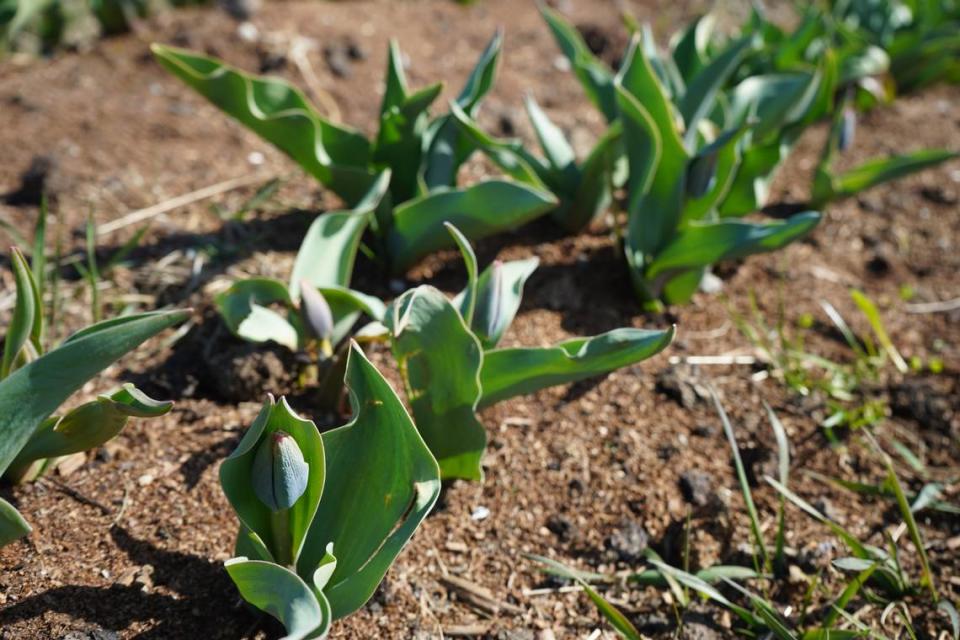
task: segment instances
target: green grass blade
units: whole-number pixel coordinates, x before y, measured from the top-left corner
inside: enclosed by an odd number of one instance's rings
[[[722,423],[724,431],[731,449],[737,476],[741,491],[750,521],[752,535],[761,559],[759,566],[766,570],[770,568],[770,557],[765,545],[758,513],[753,499],[744,465],[740,453],[733,428],[725,411],[715,391],[711,388],[711,396]]]

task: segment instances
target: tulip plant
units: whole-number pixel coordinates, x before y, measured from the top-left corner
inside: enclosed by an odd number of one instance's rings
[[[553,209],[557,200],[547,191],[511,181],[489,180],[464,188],[456,187],[459,168],[475,149],[449,113],[431,118],[427,110],[443,89],[441,82],[412,93],[408,88],[398,47],[391,42],[378,134],[371,141],[357,131],[324,119],[297,89],[281,79],[250,76],[216,59],[165,46],[153,45],[154,54],[163,66],[225,112],[286,153],[308,173],[340,196],[351,208],[359,203],[386,169],[390,170],[389,188],[370,222],[377,257],[393,272],[401,272],[429,252],[451,245],[442,222],[452,221],[471,238],[480,238],[519,226]],[[502,40],[498,32],[490,42],[454,103],[473,117],[492,85]]]
[[[435,503],[441,486],[437,464],[393,389],[354,343],[349,349],[345,383],[349,389],[353,418],[348,424],[321,434],[313,422],[299,417],[284,400],[270,397],[234,452],[220,467],[221,485],[240,522],[235,557],[226,563],[226,569],[245,601],[280,620],[287,629],[287,640],[325,637],[332,621],[354,612],[369,599],[392,563]]]
[[[486,446],[486,432],[475,411],[514,396],[532,393],[544,388],[596,376],[645,360],[663,350],[672,340],[675,329],[659,330],[620,328],[592,337],[576,337],[549,347],[497,347],[519,309],[524,284],[537,266],[538,258],[494,263],[479,274],[475,255],[464,235],[447,225],[463,255],[468,275],[467,287],[451,300],[432,286],[422,285],[406,292],[391,303],[382,321],[389,331],[393,352],[401,371],[417,427],[440,464],[442,478],[483,479],[480,461]]]
[[[186,318],[188,311],[143,313],[104,321],[81,330],[50,351],[44,351],[44,314],[37,282],[21,252],[14,248],[11,261],[16,284],[17,296],[12,318],[6,332],[0,364],[0,461],[0,478],[14,482],[31,481],[54,466],[58,458],[97,447],[117,435],[131,417],[154,417],[167,413],[173,404],[153,400],[129,384],[58,415],[53,414],[67,398],[109,365],[151,337]],[[0,498],[0,547],[30,533],[30,526],[10,503]]]

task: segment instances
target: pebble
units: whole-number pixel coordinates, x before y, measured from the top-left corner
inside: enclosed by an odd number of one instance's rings
[[[705,471],[693,470],[688,470],[681,474],[679,481],[679,487],[685,499],[691,504],[702,507],[706,506],[714,501],[715,495],[713,489],[715,482],[711,474]]]
[[[619,560],[626,563],[633,563],[641,559],[649,541],[649,535],[641,523],[633,519],[622,523],[620,527],[611,535],[607,542],[608,547],[615,552]]]

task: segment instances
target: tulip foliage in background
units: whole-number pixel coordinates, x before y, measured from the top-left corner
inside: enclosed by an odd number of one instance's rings
[[[543,13],[562,51],[568,58],[587,95],[610,122],[620,124],[626,165],[626,227],[621,231],[625,254],[637,294],[648,304],[688,302],[708,267],[718,261],[777,249],[809,232],[821,218],[815,211],[797,214],[784,221],[754,222],[721,219],[718,212],[740,169],[745,141],[776,127],[784,108],[773,109],[763,100],[770,95],[764,85],[728,99],[721,91],[745,58],[758,46],[758,39],[750,35],[731,42],[710,61],[698,66],[685,62],[686,78],[680,72],[678,62],[660,56],[648,32],[634,37],[616,76],[590,52],[579,33],[555,12],[545,7]]]
[[[13,482],[30,481],[53,467],[58,458],[97,447],[118,434],[131,417],[155,417],[170,411],[171,403],[154,401],[129,384],[59,415],[52,415],[65,400],[106,367],[157,333],[187,318],[187,311],[143,313],[104,321],[81,330],[50,351],[44,351],[44,312],[39,281],[20,252],[14,248],[11,261],[16,284],[17,297],[12,317],[4,338],[0,379],[0,477]],[[0,546],[28,534],[31,528],[12,505],[0,498]],[[33,268],[42,273],[42,261],[35,256]]]
[[[153,52],[164,67],[224,111],[291,157],[309,174],[336,193],[351,207],[359,203],[386,169],[390,171],[389,188],[370,221],[376,256],[389,270],[399,273],[430,252],[451,245],[442,222],[452,221],[471,238],[477,239],[519,226],[553,209],[557,200],[547,191],[511,181],[489,180],[464,188],[456,187],[459,167],[474,152],[474,146],[449,113],[431,118],[428,111],[444,86],[439,82],[413,93],[408,89],[398,46],[390,43],[386,83],[377,135],[371,141],[355,130],[325,120],[298,90],[282,79],[251,76],[212,58],[170,47],[154,45]],[[498,33],[490,42],[454,103],[458,109],[474,117],[493,82],[502,39]]]
[[[235,557],[226,563],[226,569],[245,601],[280,620],[287,629],[287,639],[323,638],[333,621],[354,612],[369,599],[392,563],[434,504],[441,486],[437,464],[390,385],[355,345],[350,348],[345,382],[349,390],[354,419],[344,426],[320,434],[315,424],[296,415],[282,398],[276,402],[271,396],[233,454],[220,467],[221,486],[240,521]]]

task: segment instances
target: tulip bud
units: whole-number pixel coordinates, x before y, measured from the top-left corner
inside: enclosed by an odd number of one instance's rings
[[[844,109],[838,143],[838,150],[845,151],[853,144],[856,127],[856,112],[849,107]]]
[[[489,338],[495,337],[499,331],[503,282],[503,269],[501,261],[497,260],[492,263],[488,286],[482,291],[482,296],[478,301],[478,305],[476,313],[477,322],[477,329],[482,332],[484,337]]]
[[[275,431],[264,438],[255,454],[251,475],[254,492],[260,500],[274,512],[290,508],[306,490],[309,468],[295,439],[284,431]]]
[[[708,153],[707,155],[694,157],[690,163],[687,170],[686,183],[686,189],[687,195],[693,198],[699,198],[704,196],[714,184],[718,157],[716,153]]]
[[[300,281],[301,295],[300,313],[308,332],[315,338],[320,341],[326,355],[330,355],[333,347],[330,343],[333,333],[334,323],[331,309],[325,297],[312,285],[306,281]]]

